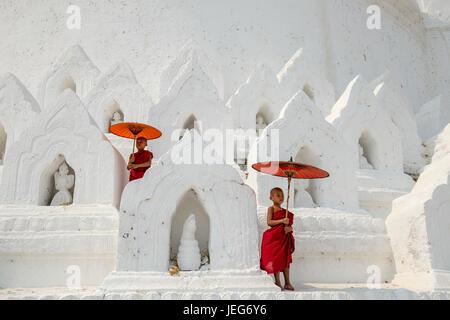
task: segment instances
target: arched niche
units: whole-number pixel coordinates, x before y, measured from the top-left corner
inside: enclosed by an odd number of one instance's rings
[[[342,206],[357,207],[356,179],[352,174],[354,162],[346,160],[351,150],[336,130],[326,121],[306,94],[301,89],[284,107],[278,118],[268,125],[262,136],[251,146],[248,157],[250,164],[257,162],[274,161],[278,160],[285,161],[291,158],[302,161],[325,170],[331,175],[326,179],[313,179],[310,190],[319,206],[329,206],[333,207]],[[268,196],[271,188],[279,183],[279,178],[268,175],[259,174],[247,166],[248,172],[247,182],[256,192],[259,206],[271,206]],[[316,192],[318,188],[321,192]],[[293,201],[292,196],[289,201]]]
[[[68,76],[64,78],[59,88],[59,92],[61,93],[66,89],[71,89],[74,93],[78,92],[76,90],[76,84],[74,80],[71,76]]]
[[[359,163],[360,169],[377,169],[374,165],[374,161],[376,157],[376,144],[372,137],[367,132],[363,132],[358,142],[359,152]]]
[[[294,207],[314,207],[320,204],[320,196],[322,191],[320,187],[320,179],[293,179],[294,183]],[[307,146],[302,146],[297,153],[294,159],[295,162],[299,162],[305,164],[311,165],[317,167],[323,167],[320,158]],[[306,192],[308,194],[301,195],[302,192]],[[299,201],[302,197],[305,201]],[[308,197],[309,194],[310,200]]]
[[[257,131],[258,135],[265,127],[273,121],[275,117],[268,104],[262,104],[255,116],[255,127]],[[257,122],[261,121],[259,120],[263,120],[263,126]]]
[[[120,120],[123,121],[124,119],[124,114],[119,104],[116,100],[113,99],[106,107],[105,106],[103,120],[101,129],[104,133],[108,133],[109,132],[109,128],[113,123],[114,119],[114,115],[117,111],[120,117]]]
[[[0,122],[0,165],[3,165],[3,163],[6,152],[7,133],[6,132],[2,124]]]
[[[180,133],[179,139],[180,141],[186,132],[192,129],[194,129],[198,132],[197,133],[201,135],[201,129],[199,125],[199,123],[196,117],[192,114],[185,120],[185,121],[183,124],[182,130]]]
[[[296,208],[313,208],[317,206],[317,205],[312,197],[310,192],[312,192],[310,188],[310,181],[305,179],[295,179],[295,182],[293,188],[294,194],[293,192],[294,206]]]
[[[40,177],[39,188],[39,192],[38,205],[43,206],[49,206],[54,196],[57,192],[55,185],[55,179],[54,174],[58,171],[60,166],[65,162],[67,165],[69,170],[68,175],[72,175],[75,177],[75,173],[73,169],[66,160],[64,154],[60,154],[45,168]],[[75,178],[75,182],[69,191],[74,199],[74,193],[76,178]]]
[[[120,209],[119,236],[117,262],[117,271],[158,271],[167,272],[169,267],[172,225],[176,218],[184,203],[191,202],[197,209],[200,203],[209,219],[209,232],[200,225],[200,231],[203,230],[205,236],[209,234],[209,270],[246,269],[259,266],[258,237],[255,194],[248,185],[244,184],[236,168],[230,165],[181,165],[173,162],[169,152],[162,156],[157,165],[142,178],[127,184],[122,194]]]
[[[377,142],[368,131],[363,131],[359,139],[358,143],[362,150],[362,155],[360,148],[359,159],[359,165],[365,167],[362,169],[369,169],[371,165],[373,169],[380,169],[380,159],[378,147]],[[362,165],[365,163],[365,159],[367,161],[367,165]]]
[[[305,84],[302,89],[305,94],[314,102],[315,101],[315,97],[314,92],[310,85],[309,84]]]
[[[210,221],[209,220],[209,216],[205,209],[199,200],[197,194],[193,189],[189,189],[179,200],[171,220],[170,252],[169,256],[171,261],[175,261],[177,256],[184,224],[189,215],[194,214],[196,222],[196,229],[195,238],[198,242],[200,250],[201,256],[209,256]]]
[[[352,155],[355,169],[361,168],[360,160],[361,151],[360,146],[363,148],[362,152],[364,156],[375,170],[386,170],[399,172],[403,170],[403,158],[401,134],[392,121],[392,117],[384,109],[375,98],[367,83],[361,76],[357,76],[348,86],[334,106],[331,112],[326,118],[327,121],[337,128],[351,150],[350,153]]]

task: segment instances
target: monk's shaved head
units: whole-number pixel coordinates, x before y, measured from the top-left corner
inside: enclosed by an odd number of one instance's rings
[[[272,189],[271,188],[270,195],[271,196],[273,196],[274,192],[278,191],[282,193],[283,195],[283,190],[281,188],[277,187],[276,187]]]

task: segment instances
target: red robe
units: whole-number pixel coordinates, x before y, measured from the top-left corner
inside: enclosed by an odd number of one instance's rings
[[[153,158],[153,153],[147,150],[139,150],[138,152],[134,153],[134,157],[135,159],[134,164],[141,164],[146,162]],[[146,171],[149,167],[142,168],[141,166],[141,168],[131,169],[130,172],[129,181],[135,180],[143,177]]]
[[[281,224],[274,226],[264,232],[261,247],[261,252],[260,267],[269,274],[270,274],[282,271],[288,267],[292,262],[292,254],[295,249],[295,241],[292,232],[286,233],[284,230],[285,224]],[[272,220],[277,220],[285,218],[286,214],[286,210],[284,208],[273,213]],[[294,215],[290,212],[288,213],[289,221],[289,226],[292,226]]]

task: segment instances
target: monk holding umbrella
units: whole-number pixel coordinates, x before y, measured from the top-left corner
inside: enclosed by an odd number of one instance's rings
[[[110,127],[110,132],[119,136],[133,139],[133,152],[130,156],[127,168],[130,172],[129,182],[143,177],[147,169],[150,168],[153,156],[152,152],[144,149],[147,145],[147,140],[159,138],[162,134],[159,130],[149,125],[138,123],[131,123],[128,122],[124,123],[119,123]],[[138,150],[135,154],[135,144]]]
[[[262,241],[260,267],[270,274],[274,274],[275,280],[275,284],[283,290],[294,290],[289,278],[289,267],[292,262],[292,254],[295,249],[295,240],[292,234],[293,232],[292,226],[294,219],[294,215],[288,211],[288,206],[290,194],[290,184],[292,178],[302,179],[323,178],[330,176],[327,172],[318,168],[297,162],[293,162],[291,157],[290,161],[274,161],[257,163],[252,165],[252,168],[258,171],[276,176],[284,177],[288,178],[288,189],[286,209],[281,208],[281,205],[284,201],[284,194],[281,188],[273,188],[270,193],[270,198],[273,202],[273,206],[268,208],[267,223],[271,228],[264,232]],[[283,272],[285,283],[284,287],[280,284],[280,272]]]

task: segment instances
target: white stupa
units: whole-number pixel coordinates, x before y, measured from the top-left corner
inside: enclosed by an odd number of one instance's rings
[[[183,231],[181,236],[180,245],[178,248],[177,260],[178,264],[180,270],[189,270],[191,271],[199,269],[201,261],[200,248],[199,250],[198,242],[195,238],[196,224],[195,215],[191,214],[186,220],[183,226]]]

